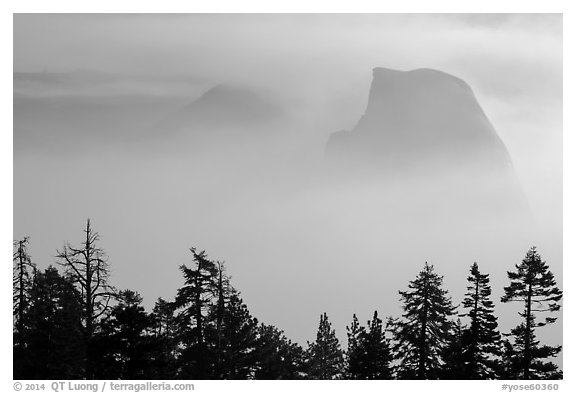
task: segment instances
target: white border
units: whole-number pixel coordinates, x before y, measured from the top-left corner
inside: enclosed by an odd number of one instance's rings
[[[565,294],[564,307],[564,381],[560,381],[560,389],[574,391],[574,365],[573,311],[574,297],[570,284],[574,275],[573,265],[576,261],[573,244],[576,240],[574,224],[574,169],[575,165],[574,124],[574,69],[574,43],[576,19],[574,15],[574,1],[564,0],[531,0],[517,1],[489,0],[470,2],[452,0],[387,2],[362,0],[342,1],[293,0],[283,2],[258,0],[193,2],[189,0],[136,1],[102,0],[89,3],[69,0],[4,1],[0,22],[2,50],[1,74],[2,92],[2,130],[0,134],[0,152],[2,180],[2,201],[1,226],[3,258],[2,284],[3,294],[0,298],[3,322],[0,326],[2,336],[1,345],[3,365],[1,369],[3,391],[12,391],[11,344],[11,325],[8,321],[10,307],[8,291],[11,286],[8,272],[12,250],[12,137],[12,28],[12,13],[101,12],[139,12],[143,13],[192,12],[228,12],[232,13],[267,12],[331,12],[442,13],[473,13],[482,12],[515,13],[528,12],[564,14],[564,129],[564,177],[564,273],[563,278]],[[449,381],[422,382],[416,381],[396,381],[368,383],[351,381],[327,382],[271,382],[259,381],[255,383],[242,381],[216,382],[197,382],[197,390],[219,390],[260,391],[328,388],[335,391],[347,391],[356,387],[368,391],[375,391],[385,387],[393,391],[407,391],[424,389],[428,391],[480,392],[501,391],[502,381],[481,381],[477,382]]]

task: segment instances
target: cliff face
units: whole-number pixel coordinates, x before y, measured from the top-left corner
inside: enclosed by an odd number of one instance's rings
[[[467,164],[489,168],[500,169],[511,166],[508,152],[481,108],[469,86],[462,80],[443,72],[427,69],[421,69],[405,72],[375,67],[366,111],[353,130],[334,133],[329,139],[326,152],[329,159],[340,160],[352,165],[384,163],[390,169],[404,166],[455,165]]]

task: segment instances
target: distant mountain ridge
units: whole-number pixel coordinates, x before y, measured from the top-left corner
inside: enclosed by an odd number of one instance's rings
[[[280,106],[270,97],[254,89],[228,84],[220,84],[208,90],[191,103],[177,111],[171,119],[165,123],[169,129],[180,129],[200,126],[241,127],[258,125],[274,120],[283,113]]]
[[[13,79],[16,86],[28,84],[36,84],[47,87],[50,86],[55,87],[65,85],[71,86],[75,85],[86,86],[94,84],[101,84],[114,83],[123,78],[119,75],[113,74],[87,69],[79,69],[69,72],[54,72],[50,71],[36,72],[13,72]]]

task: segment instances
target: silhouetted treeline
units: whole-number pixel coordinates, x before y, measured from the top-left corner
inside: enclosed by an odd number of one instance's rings
[[[250,314],[239,293],[232,285],[224,263],[209,258],[205,251],[190,248],[190,263],[180,266],[185,284],[176,290],[174,300],[158,299],[152,311],[148,313],[142,305],[142,297],[133,290],[118,290],[109,284],[109,270],[105,253],[99,245],[99,237],[88,219],[80,246],[65,245],[57,254],[58,269],[51,266],[41,272],[29,256],[27,237],[14,242],[13,269],[13,357],[14,379],[561,379],[562,371],[549,360],[560,352],[561,346],[540,345],[536,335],[537,329],[555,321],[562,297],[553,275],[534,247],[529,250],[524,260],[507,274],[510,281],[500,302],[521,302],[520,324],[508,333],[500,334],[492,300],[489,276],[481,273],[477,262],[471,266],[466,295],[458,310],[443,287],[443,278],[427,262],[415,279],[409,282],[407,290],[399,292],[403,311],[401,317],[381,319],[377,312],[363,325],[354,314],[347,330],[348,346],[343,350],[326,313],[321,313],[316,339],[304,348],[288,339],[280,329],[260,322]]]

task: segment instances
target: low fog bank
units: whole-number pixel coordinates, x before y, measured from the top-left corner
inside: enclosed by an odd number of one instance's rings
[[[191,262],[188,246],[206,249],[211,258],[225,260],[235,286],[240,290],[252,313],[262,321],[281,327],[292,338],[301,343],[314,338],[320,312],[327,311],[340,338],[345,344],[345,328],[354,312],[362,319],[368,319],[375,308],[383,315],[400,315],[398,290],[403,290],[427,261],[446,277],[446,286],[456,303],[463,297],[469,266],[476,260],[483,272],[491,274],[496,301],[507,281],[505,272],[521,261],[529,246],[536,245],[561,283],[561,225],[554,225],[553,230],[520,212],[498,209],[499,201],[476,194],[475,205],[459,194],[447,194],[445,190],[454,190],[455,176],[406,176],[348,181],[326,177],[324,162],[312,153],[296,155],[298,143],[287,144],[269,143],[208,147],[188,156],[181,154],[163,157],[140,155],[121,156],[109,151],[59,157],[48,162],[42,157],[15,157],[14,236],[31,235],[31,257],[42,267],[54,262],[55,249],[67,241],[79,243],[84,220],[89,216],[102,237],[102,245],[109,254],[114,286],[140,291],[149,309],[158,296],[171,300],[183,281],[177,266]],[[508,305],[498,305],[497,310],[504,328],[512,327],[516,320]],[[492,188],[490,177],[475,177],[477,189]],[[192,146],[180,141],[173,151],[187,150],[181,145]],[[466,177],[466,168],[459,168],[460,175]],[[480,201],[485,203],[483,209],[477,209]]]

